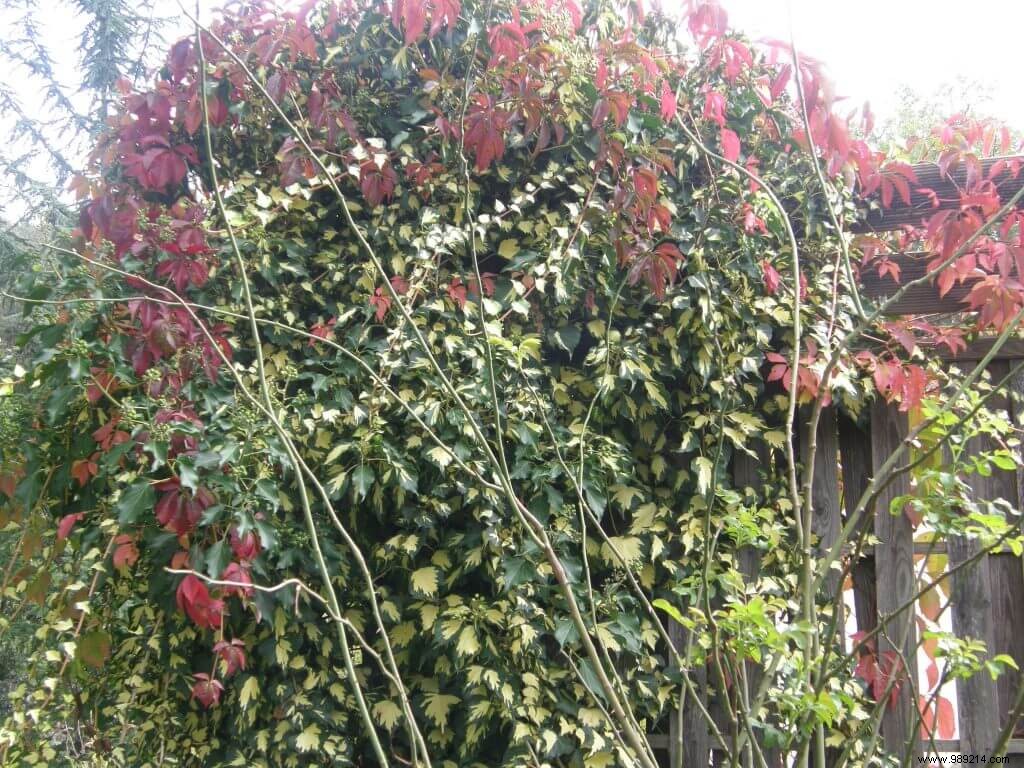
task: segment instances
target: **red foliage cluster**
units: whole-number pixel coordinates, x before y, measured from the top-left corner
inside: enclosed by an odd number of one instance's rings
[[[874,639],[864,640],[864,631],[853,634],[852,640],[859,648],[859,658],[854,674],[866,683],[871,696],[877,702],[883,701],[889,688],[887,704],[890,708],[895,707],[903,683],[906,677],[906,671],[898,654],[891,649],[878,654]]]

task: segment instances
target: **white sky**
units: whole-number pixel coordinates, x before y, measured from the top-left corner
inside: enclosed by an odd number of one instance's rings
[[[825,63],[839,94],[849,96],[851,108],[869,100],[880,119],[893,114],[897,106],[895,96],[900,85],[907,85],[926,97],[960,77],[983,84],[989,92],[988,112],[1018,129],[1024,129],[1024,88],[1021,84],[1021,65],[1024,48],[1024,0],[806,0],[721,0],[729,13],[730,25],[755,38],[766,37],[790,40],[790,4],[797,48]]]
[[[729,13],[730,24],[756,40],[762,38],[789,39],[791,16],[799,50],[824,62],[839,95],[848,97],[848,108],[839,108],[844,114],[869,100],[880,124],[897,110],[899,88],[905,84],[924,97],[933,97],[958,78],[981,83],[980,109],[1024,132],[1024,87],[1020,86],[1021,52],[1024,47],[1024,0],[805,0],[720,0]],[[66,0],[37,0],[43,32],[60,74],[69,85],[76,82],[78,24]],[[21,100],[28,113],[44,116],[36,83],[25,77]],[[200,0],[204,22],[223,0]],[[176,3],[169,1],[159,9],[168,16],[180,14]],[[0,11],[0,37],[11,16]],[[182,35],[191,29],[184,16],[178,26]],[[666,9],[682,0],[660,0]],[[167,29],[168,42],[173,41],[176,32]],[[966,105],[949,102],[949,111]],[[0,130],[5,122],[0,114]]]

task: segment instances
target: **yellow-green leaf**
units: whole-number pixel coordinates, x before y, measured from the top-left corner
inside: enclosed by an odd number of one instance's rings
[[[259,683],[256,676],[250,676],[243,685],[240,691],[239,700],[241,706],[243,710],[247,708],[250,702],[255,701],[259,696]]]
[[[373,705],[372,712],[375,720],[386,729],[390,731],[397,725],[402,713],[400,707],[390,700],[383,700]]]
[[[453,695],[434,693],[429,693],[424,696],[426,703],[424,710],[428,718],[433,721],[436,726],[443,731],[447,726],[450,711],[453,705],[459,702],[459,698]]]
[[[428,596],[432,596],[436,594],[438,589],[439,577],[438,570],[433,567],[429,566],[417,570],[412,573],[410,582],[413,590],[421,594]]]
[[[710,489],[713,467],[711,460],[705,457],[697,457],[693,463],[693,467],[697,474],[697,482],[698,492],[703,495]]]
[[[519,250],[518,240],[510,238],[502,241],[497,252],[502,258],[511,259],[515,257]]]
[[[472,626],[467,626],[461,633],[456,648],[458,655],[467,656],[475,654],[480,650],[480,645],[475,628]]]
[[[626,536],[620,537],[609,537],[608,542],[601,544],[601,556],[608,564],[620,565],[616,552],[628,564],[640,559],[641,555],[641,540],[633,536]]]
[[[314,723],[306,727],[296,739],[296,747],[301,751],[310,751],[318,748],[320,744],[320,728]]]

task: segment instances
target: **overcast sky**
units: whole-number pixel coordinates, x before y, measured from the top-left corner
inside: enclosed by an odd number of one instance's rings
[[[848,97],[849,111],[869,100],[880,122],[896,113],[901,86],[908,86],[921,97],[932,97],[958,78],[982,84],[974,104],[1024,132],[1024,90],[1019,83],[1024,32],[1024,0],[878,0],[722,0],[733,26],[754,38],[789,39],[791,23],[800,51],[824,62],[839,95]],[[40,0],[41,8],[51,3],[62,12],[40,16],[48,46],[55,56],[62,79],[69,85],[77,81],[75,53],[79,26],[63,1]],[[42,114],[37,83],[25,77],[21,97],[28,114]],[[188,21],[182,16],[177,31],[167,30],[168,42],[191,30]],[[221,0],[200,0],[204,22]],[[168,16],[179,14],[176,2],[168,2],[160,8]],[[661,0],[665,9],[682,0]],[[5,14],[0,11],[0,35],[4,26]],[[950,101],[949,109],[964,106]]]
[[[905,84],[924,97],[933,94],[960,77],[985,85],[992,115],[1024,131],[1024,88],[1021,84],[1021,53],[1024,47],[1024,0],[842,0],[723,0],[733,26],[754,37],[790,39],[790,5],[797,48],[825,62],[840,95],[849,96],[852,108],[868,100],[881,119],[892,115],[898,107],[896,96],[900,86]]]

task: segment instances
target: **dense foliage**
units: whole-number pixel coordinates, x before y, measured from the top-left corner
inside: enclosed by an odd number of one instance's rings
[[[39,354],[5,385],[2,522],[21,530],[20,557],[11,559],[4,595],[26,597],[44,617],[29,681],[3,734],[8,761],[53,764],[83,756],[97,765],[651,765],[630,735],[663,728],[689,677],[700,669],[726,704],[745,661],[775,653],[770,696],[751,725],[767,745],[799,745],[821,723],[832,743],[871,743],[868,710],[889,693],[854,676],[854,659],[829,679],[826,692],[812,691],[805,649],[810,613],[796,596],[811,537],[790,478],[791,404],[832,401],[855,416],[872,395],[915,409],[944,383],[919,344],[961,345],[968,326],[870,322],[852,344],[836,342],[854,329],[862,311],[842,230],[856,218],[853,183],[886,205],[910,195],[912,171],[886,162],[837,117],[819,67],[779,46],[757,49],[728,30],[717,5],[698,2],[679,20],[601,1],[399,0],[305,4],[299,10],[245,3],[196,37],[177,42],[151,90],[128,88],[75,187],[81,219],[52,270],[23,280]],[[1023,253],[1015,218],[990,239],[977,234],[999,197],[971,199],[955,216],[907,234],[963,268],[987,274],[971,330],[1015,325],[1022,295],[1010,274]],[[1000,137],[990,125],[950,125],[941,142],[975,164],[972,146]],[[740,453],[760,458],[756,488],[736,483],[729,464]],[[865,268],[893,270],[881,240],[868,242]],[[690,638],[676,659],[664,629],[681,621]],[[990,248],[963,267],[964,242]],[[740,560],[757,553],[760,572],[743,574]]]

